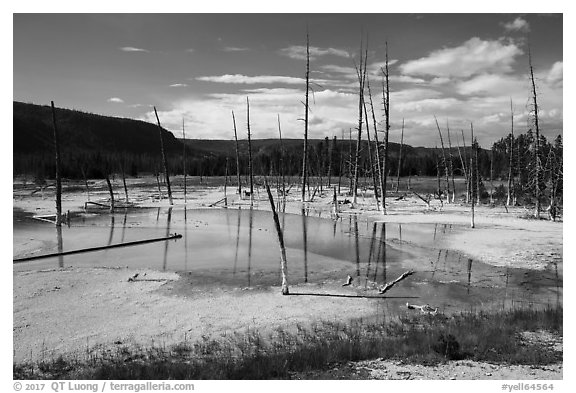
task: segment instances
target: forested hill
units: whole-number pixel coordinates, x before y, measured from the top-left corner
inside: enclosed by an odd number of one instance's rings
[[[56,108],[56,117],[59,133],[64,176],[75,178],[85,175],[89,177],[101,177],[106,172],[111,173],[125,171],[134,176],[143,173],[157,172],[161,170],[159,138],[157,125],[143,121],[105,116],[66,109]],[[54,153],[52,115],[50,107],[18,102],[13,102],[13,133],[14,175],[31,174],[41,178],[54,176]],[[235,142],[232,137],[228,140],[180,140],[167,130],[163,130],[164,139],[170,172],[178,174],[183,172],[183,152],[186,147],[187,157],[187,174],[209,176],[225,174],[225,161],[229,159],[229,173],[235,173]],[[309,168],[312,175],[325,173],[329,165],[333,174],[350,171],[350,163],[356,149],[356,141],[338,139],[335,146],[329,138],[309,140]],[[439,152],[434,149],[404,145],[403,151],[402,174],[435,175]],[[278,172],[281,165],[280,143],[278,139],[253,139],[252,144],[253,166],[256,174],[268,174]],[[284,139],[283,167],[286,174],[297,174],[301,172],[303,139]],[[244,137],[239,140],[241,171],[245,171],[248,166],[248,140]],[[389,172],[396,173],[399,144],[389,142]],[[363,141],[360,152],[361,171],[369,171],[368,144]]]
[[[159,137],[157,125],[137,120],[104,116],[67,109],[56,108],[56,119],[63,151],[72,150],[113,152],[117,151],[141,154],[157,154],[159,150]],[[37,152],[53,149],[53,130],[52,115],[50,106],[43,106],[18,102],[13,102],[13,150],[15,154]],[[164,144],[168,151],[182,150],[182,144],[169,132],[164,130]]]

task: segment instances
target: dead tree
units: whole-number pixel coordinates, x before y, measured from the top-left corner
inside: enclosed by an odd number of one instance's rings
[[[167,189],[169,201],[169,205],[173,205],[173,201],[172,196],[169,176],[168,169],[167,159],[165,151],[163,136],[163,132],[157,112],[156,108],[154,106],[154,110],[158,125],[159,131],[162,160],[164,171]]]
[[[541,189],[540,191],[541,173],[540,148],[540,134],[538,112],[537,94],[531,57],[530,49],[528,53],[529,57],[530,78],[532,87],[532,97],[534,109],[535,142],[534,146],[535,150],[534,158],[535,170],[534,178],[535,196],[536,201],[534,214],[535,218],[540,219],[541,199]]]
[[[55,225],[60,227],[62,222],[62,197],[61,164],[60,150],[59,139],[59,135],[56,120],[54,101],[51,101],[51,106],[53,126],[53,130],[55,153],[56,179],[56,210]]]
[[[276,231],[280,249],[281,253],[281,272],[282,282],[281,287],[282,295],[289,295],[289,290],[287,278],[287,262],[286,253],[283,236],[283,232],[281,227],[275,207],[274,200],[268,184],[265,178],[265,185],[271,207],[272,212]]]
[[[184,202],[186,205],[187,201],[187,175],[186,154],[186,144],[185,139],[186,141],[184,118],[182,120],[183,148],[183,166],[184,186]]]
[[[400,180],[401,168],[402,160],[403,140],[405,122],[403,117],[402,123],[401,134],[401,140],[399,152],[398,162],[397,179],[396,188],[396,192],[400,191],[399,190]]]
[[[366,72],[366,59],[363,54],[363,46],[361,41],[360,56],[360,62],[359,67],[356,68],[359,85],[359,90],[358,94],[359,98],[359,102],[358,129],[357,128],[358,133],[356,147],[356,152],[354,162],[354,170],[352,190],[353,203],[357,203],[357,194],[359,174],[359,164],[361,148],[361,139],[363,120],[364,85]],[[367,58],[367,49],[366,51],[366,56]]]
[[[453,160],[452,149],[450,133],[448,122],[447,123],[447,127],[448,149],[448,165],[451,179],[452,183],[452,203],[455,203],[456,193],[455,181],[454,176],[454,169]]]
[[[247,123],[248,145],[248,150],[249,156],[248,167],[249,173],[250,191],[250,195],[251,207],[253,203],[253,172],[252,157],[251,140],[250,119],[249,102],[249,98],[247,97]]]
[[[367,110],[365,100],[363,100],[364,111],[364,115],[366,120],[366,129],[368,152],[370,171],[372,177],[374,190],[374,196],[378,210],[380,209],[379,196],[378,189],[377,176],[375,170],[375,166],[373,162],[372,151],[371,146],[372,142],[371,142]]]
[[[461,131],[463,142],[463,154],[460,154],[460,149],[458,148],[465,178],[466,186],[466,203],[468,203],[471,196],[471,177],[472,175],[471,168],[467,168],[467,166],[466,161],[467,163],[466,147],[465,138],[463,129],[461,129]]]
[[[446,197],[448,204],[450,199],[450,197],[449,199],[450,193],[449,176],[449,172],[448,167],[443,139],[443,138],[436,116],[434,116],[434,117],[439,134],[440,138],[441,146],[442,157],[442,161],[444,168],[446,184],[446,190],[447,194]]]
[[[384,195],[385,185],[383,181],[382,169],[381,160],[381,156],[380,152],[381,148],[378,137],[378,130],[374,108],[369,79],[367,75],[367,87],[372,117],[374,133],[374,138],[376,147],[375,151],[376,155],[376,166],[378,178],[380,185],[381,195]],[[384,210],[384,202],[382,199],[382,210]]]
[[[308,131],[309,109],[309,88],[310,90],[309,81],[310,68],[309,66],[310,62],[309,43],[309,35],[307,30],[306,40],[306,73],[305,78],[306,82],[305,95],[305,100],[304,107],[305,105],[304,128],[304,139],[303,154],[302,177],[302,190],[301,192],[302,202],[306,201],[305,194],[307,183],[307,177],[308,145]]]
[[[514,115],[512,99],[510,99],[511,119],[511,128],[509,150],[509,164],[508,179],[507,200],[506,205],[510,207],[513,201],[512,198],[513,193],[512,189],[513,189],[514,176],[513,169],[513,157],[514,135]]]
[[[384,78],[383,83],[383,103],[385,118],[385,124],[384,149],[382,169],[383,184],[382,193],[382,199],[383,213],[386,214],[385,202],[386,196],[386,190],[388,171],[388,147],[390,124],[390,99],[389,76],[388,46],[388,45],[386,41],[385,48],[385,68],[381,69]]]
[[[284,213],[285,209],[286,198],[285,179],[284,156],[285,155],[282,136],[281,130],[280,119],[279,113],[277,116],[278,123],[278,127],[280,146],[280,159],[279,168],[282,184],[282,210]]]
[[[239,147],[237,135],[237,131],[234,113],[232,109],[232,114],[234,130],[235,145],[236,161],[237,182],[238,190],[238,194],[241,198],[241,177],[240,166]]]
[[[471,228],[475,228],[474,213],[474,198],[472,194],[472,180],[473,176],[474,160],[474,155],[471,151],[470,162],[470,178],[471,208]],[[471,129],[471,140],[474,141],[473,126],[472,122],[470,125]]]

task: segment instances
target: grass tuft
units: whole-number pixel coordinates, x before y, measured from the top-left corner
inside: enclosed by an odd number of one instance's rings
[[[280,328],[266,335],[253,330],[213,339],[205,337],[195,342],[182,342],[167,348],[156,346],[124,346],[80,356],[59,357],[35,363],[18,363],[13,366],[13,379],[271,379],[287,379],[294,372],[324,369],[333,363],[378,358],[395,359],[410,363],[432,365],[455,359],[466,359],[499,363],[541,365],[562,361],[562,354],[543,344],[525,342],[520,333],[527,331],[546,331],[562,336],[562,307],[542,309],[516,309],[494,313],[464,313],[450,317],[422,315],[391,319],[384,323],[376,321],[354,320],[347,323],[321,322],[308,327],[297,326],[297,331],[293,333]]]

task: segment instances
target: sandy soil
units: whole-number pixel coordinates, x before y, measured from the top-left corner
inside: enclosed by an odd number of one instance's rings
[[[183,279],[176,274],[139,270],[139,280],[128,283],[128,278],[137,272],[129,269],[71,269],[13,273],[13,332],[15,361],[37,359],[54,354],[84,353],[94,347],[111,346],[115,343],[168,344],[188,339],[193,340],[206,336],[216,336],[246,329],[272,329],[278,326],[290,327],[316,320],[342,320],[344,315],[351,317],[367,315],[375,311],[371,299],[355,299],[297,296],[282,297],[278,287],[267,290],[234,290],[219,292],[182,290]],[[520,208],[510,209],[508,214],[504,208],[483,206],[476,209],[475,229],[460,231],[440,246],[462,252],[473,258],[493,265],[541,269],[551,262],[558,262],[558,270],[562,272],[563,223],[522,219],[528,212]],[[562,365],[539,369],[511,366],[494,368],[490,365],[476,364],[474,373],[468,364],[453,363],[434,369],[418,366],[404,366],[380,360],[367,362],[351,363],[345,366],[364,378],[402,378],[407,370],[412,378],[453,378],[479,379],[485,377],[500,379],[553,379],[562,377]],[[456,204],[440,206],[435,200],[430,208],[417,198],[408,196],[399,200],[390,198],[386,216],[377,211],[372,200],[360,198],[356,206],[343,205],[341,214],[359,214],[388,222],[407,223],[448,223],[470,225],[468,207]],[[32,188],[14,187],[13,198],[14,207],[29,214],[49,214],[54,212],[53,190],[31,195]],[[189,190],[187,207],[206,207],[223,198],[223,187]],[[159,199],[142,186],[131,192],[131,200],[139,206],[169,206],[166,199]],[[63,195],[63,211],[82,211],[87,195],[78,191]],[[331,194],[306,205],[328,216],[331,209]],[[31,240],[28,244],[14,245],[14,255],[43,246]],[[249,206],[249,202],[240,200],[229,187],[230,206]],[[302,205],[299,201],[289,199],[285,212],[299,213]],[[269,210],[270,206],[263,191],[255,204],[257,209]],[[107,201],[107,190],[91,192],[90,201]],[[175,195],[175,204],[182,206],[184,202],[181,192]],[[292,288],[296,292],[307,288]],[[332,290],[343,290],[335,286]]]

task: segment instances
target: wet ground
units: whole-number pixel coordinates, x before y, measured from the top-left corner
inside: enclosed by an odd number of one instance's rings
[[[289,284],[297,289],[294,294],[349,296],[378,296],[377,286],[393,280],[409,268],[417,272],[389,291],[390,299],[398,297],[385,305],[401,305],[408,301],[415,304],[430,304],[445,312],[467,309],[474,310],[524,305],[562,304],[562,264],[551,264],[543,271],[496,267],[471,259],[461,253],[445,249],[446,239],[459,231],[469,230],[464,226],[441,224],[392,224],[360,219],[353,215],[344,215],[335,221],[315,210],[302,210],[300,214],[280,214],[287,250]],[[81,214],[71,218],[70,225],[57,230],[54,225],[14,212],[14,259],[168,236],[175,233],[183,235],[180,239],[13,264],[16,272],[60,267],[125,267],[178,272],[185,278],[185,282],[203,290],[240,289],[266,290],[271,286],[279,286],[279,247],[270,212],[247,209],[179,209],[157,208],[119,211],[112,215],[105,213]],[[345,288],[341,286],[349,275],[353,278],[352,285]]]

